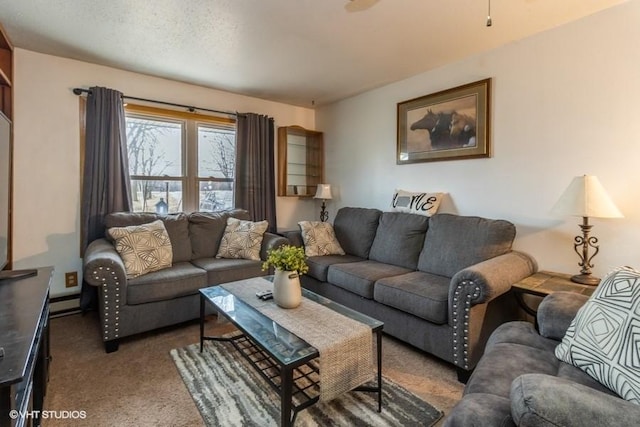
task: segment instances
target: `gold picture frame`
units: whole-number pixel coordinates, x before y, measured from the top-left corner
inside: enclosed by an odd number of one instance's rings
[[[406,101],[397,104],[397,164],[490,157],[490,113],[491,79],[489,78]]]

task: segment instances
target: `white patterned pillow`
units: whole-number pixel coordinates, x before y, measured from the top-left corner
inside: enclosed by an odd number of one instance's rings
[[[122,227],[113,227],[108,229],[108,233],[114,241],[116,250],[124,262],[125,270],[128,278],[134,278],[141,275],[166,268],[172,266],[172,245],[165,227],[161,219],[150,223],[141,225]]]
[[[606,275],[591,297],[579,311],[569,327],[562,341],[555,349],[556,357],[579,368],[626,400],[640,405],[640,272],[628,267],[621,267]]]
[[[312,221],[300,221],[298,224],[300,227],[305,249],[305,255],[309,257],[312,256],[337,255],[346,255],[336,238],[334,230],[331,224],[326,222]]]
[[[267,221],[254,222],[242,220],[231,217],[227,219],[227,224],[216,257],[221,258],[260,260],[260,251],[264,234],[269,226]]]
[[[436,213],[443,197],[444,193],[411,192],[402,190],[396,190],[393,195],[391,206],[393,211],[410,213],[422,215],[430,217]]]

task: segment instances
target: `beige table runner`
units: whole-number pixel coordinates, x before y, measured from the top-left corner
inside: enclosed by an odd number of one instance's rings
[[[314,347],[319,350],[320,382],[320,400],[328,401],[363,384],[373,378],[372,332],[370,327],[305,298],[296,309],[285,309],[278,307],[273,300],[265,301],[258,299],[255,295],[257,291],[273,290],[273,283],[265,279],[259,277],[220,285],[229,291]]]

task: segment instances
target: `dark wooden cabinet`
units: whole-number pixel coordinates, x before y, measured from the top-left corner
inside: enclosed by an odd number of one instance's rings
[[[3,355],[0,359],[0,427],[38,425],[40,420],[38,414],[42,411],[48,376],[49,354],[49,290],[53,268],[47,267],[37,269],[37,275],[20,279],[0,280],[0,346],[3,350]]]

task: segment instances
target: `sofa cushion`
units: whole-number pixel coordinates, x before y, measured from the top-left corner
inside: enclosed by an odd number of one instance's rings
[[[424,243],[425,234],[428,226],[428,218],[424,216],[406,213],[394,212],[383,212],[379,220],[379,224],[376,233],[369,255],[369,259],[381,262],[395,265],[415,270],[417,265],[419,255]]]
[[[530,322],[520,321],[513,321],[501,325],[495,329],[487,342],[485,349],[487,353],[497,345],[507,345],[522,346],[536,349],[542,353],[553,353],[559,341],[541,336]],[[559,377],[569,379],[573,381],[607,393],[612,393],[581,370],[567,363],[562,362],[557,365],[557,371],[553,374]]]
[[[172,263],[172,252],[171,243],[169,237],[162,221],[157,220],[147,224],[127,226],[128,227],[113,227],[108,229],[107,233],[115,242],[115,248],[122,259],[125,269],[128,278],[134,278],[148,273],[166,268],[171,267]]]
[[[216,257],[221,258],[260,260],[260,251],[264,234],[269,226],[267,220],[257,222],[247,221],[229,217],[227,223]]]
[[[172,247],[172,258],[174,263],[191,260],[191,242],[189,236],[189,222],[188,217],[185,213],[170,214],[162,216],[152,213],[118,212],[105,215],[105,228],[121,227],[146,224],[161,219],[167,231]],[[106,238],[111,239],[107,232]]]
[[[326,282],[328,279],[328,271],[330,266],[334,264],[364,261],[362,258],[351,255],[327,255],[325,256],[315,256],[307,258],[307,263],[309,270],[306,274],[322,282]]]
[[[328,276],[328,281],[334,285],[366,298],[373,299],[374,287],[374,283],[378,280],[387,277],[405,274],[412,271],[405,268],[368,260],[366,261],[334,264],[329,267]]]
[[[183,296],[196,294],[200,288],[206,287],[207,283],[206,272],[188,262],[175,263],[171,268],[149,273],[130,280],[128,281],[127,292],[127,304],[131,305],[142,304],[150,302],[168,300]]]
[[[519,376],[528,373],[538,373],[550,375],[555,375],[561,362],[554,356],[552,351],[544,351],[530,346],[507,343],[499,343],[486,350],[476,367],[464,390],[464,394],[477,393],[494,394],[498,396],[508,398],[512,381]]]
[[[475,393],[463,397],[455,406],[447,418],[444,423],[444,427],[516,427],[511,416],[511,403],[509,398],[491,394]]]
[[[638,357],[638,343],[640,339],[640,272],[628,267],[621,267],[614,270],[605,277],[589,299],[574,318],[563,339],[554,352],[558,358],[583,370],[599,382],[609,387],[624,399],[640,405],[640,357]]]
[[[468,217],[449,214],[437,214],[429,219],[429,227],[425,237],[424,246],[419,258],[418,265],[419,270],[442,276],[451,277],[461,270],[467,267],[508,252],[511,248],[516,232],[515,227],[512,223],[502,220],[494,220],[477,217]]]
[[[227,218],[231,217],[243,220],[251,220],[248,211],[240,209],[229,210],[216,212],[194,212],[189,215],[189,234],[191,242],[191,259],[215,257],[218,251],[220,242],[226,228]]]
[[[618,397],[616,393],[611,390],[597,381],[580,369],[570,364],[561,361],[556,376],[559,378],[563,378],[575,383],[577,383],[610,395]]]
[[[336,238],[333,227],[330,223],[317,221],[301,221],[297,224],[300,226],[306,257],[328,255],[346,255]]]
[[[640,413],[640,407],[625,401],[616,396],[604,394],[585,386],[563,378],[532,373],[519,376],[511,385],[511,414],[515,423],[520,426],[578,426],[582,427],[619,426],[637,426]]]
[[[513,321],[502,324],[495,329],[489,338],[486,345],[486,351],[499,344],[512,344],[531,347],[546,352],[553,352],[558,343],[558,341],[542,337],[536,330],[532,323],[524,321]]]
[[[446,324],[448,319],[448,293],[451,279],[418,271],[401,275],[384,278],[377,281],[374,286],[374,300],[383,304],[400,310],[437,324]]]
[[[339,242],[346,254],[354,255],[365,259],[369,257],[369,252],[375,236],[381,212],[378,209],[345,207],[340,209],[336,215],[334,222],[334,231]]]
[[[254,277],[261,276],[266,274],[262,269],[262,262],[258,261],[241,259],[209,258],[203,258],[191,261],[194,265],[207,271],[207,286],[211,286]]]

